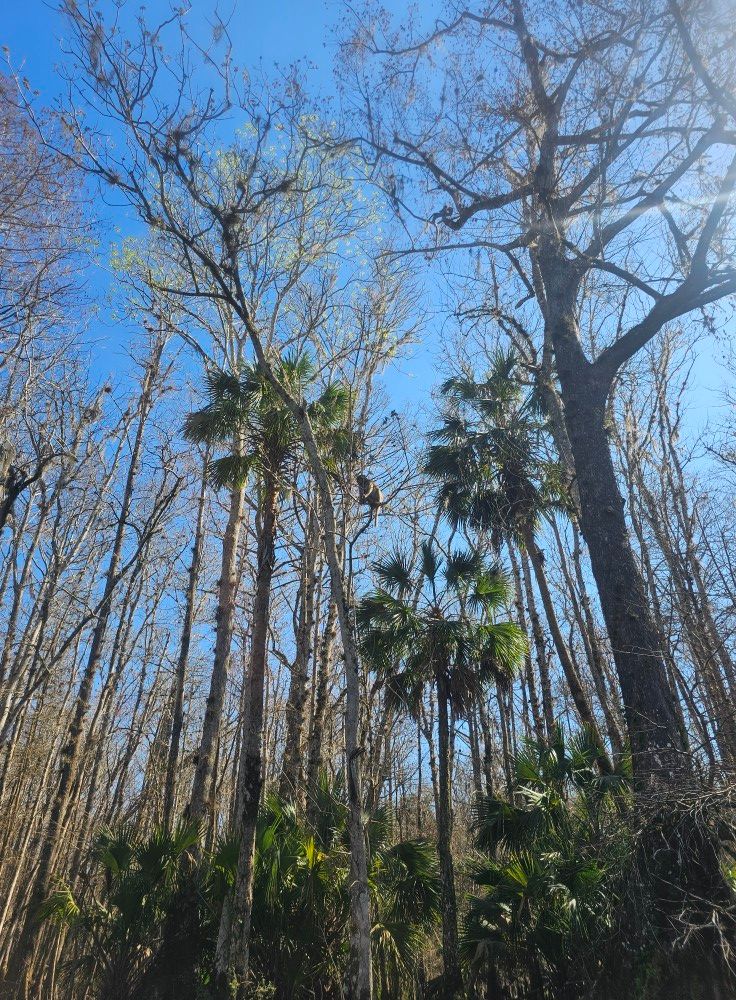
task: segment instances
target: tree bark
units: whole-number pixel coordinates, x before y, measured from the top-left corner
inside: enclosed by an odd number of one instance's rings
[[[336,634],[337,620],[337,611],[334,601],[330,600],[320,644],[313,715],[311,722],[306,778],[307,802],[307,817],[313,816],[320,771],[322,766],[322,749],[328,694],[329,677]]]
[[[691,779],[692,770],[666,674],[662,643],[647,602],[643,580],[632,549],[606,431],[606,404],[610,381],[592,377],[579,345],[572,319],[555,323],[553,331],[568,432],[574,457],[581,504],[581,530],[587,545],[620,682],[635,769],[640,786],[672,786]],[[569,344],[571,337],[578,344],[573,350]]]
[[[538,740],[543,740],[545,736],[545,725],[540,708],[530,649],[526,649],[524,660],[525,664],[525,671],[529,693],[529,697],[535,734]],[[516,553],[511,545],[509,551],[515,590],[515,602],[519,624],[525,635],[529,635],[526,616],[524,609],[521,576]],[[541,654],[544,655],[543,645]],[[553,719],[549,720],[553,724]]]
[[[529,559],[523,550],[520,554],[520,559],[529,616],[536,653],[539,672],[543,714],[548,738],[552,738],[555,725],[555,713],[546,645],[537,609],[529,565]]]
[[[291,677],[286,709],[286,729],[280,791],[283,796],[297,797],[304,778],[302,759],[304,721],[315,614],[316,570],[319,542],[317,513],[313,504],[308,515],[302,559],[301,586],[301,599],[295,656],[291,669]]]
[[[274,475],[267,473],[264,479],[257,551],[257,564],[253,610],[252,643],[249,684],[250,691],[248,724],[243,731],[243,746],[240,754],[238,799],[240,814],[236,817],[235,832],[239,839],[239,852],[231,906],[223,906],[216,964],[218,995],[234,994],[240,1000],[244,1000],[247,990],[256,833],[263,776],[263,741],[264,695],[268,650],[271,592],[275,560],[275,545],[278,510],[278,485]]]
[[[229,515],[222,543],[221,575],[219,580],[214,659],[198,756],[187,813],[192,820],[203,820],[210,811],[207,800],[210,796],[216,751],[226,690],[238,586],[237,571],[237,556],[244,509],[244,488],[236,487],[231,491]]]
[[[192,552],[192,560],[189,568],[184,617],[172,696],[170,736],[164,783],[163,810],[163,826],[169,828],[173,817],[176,789],[176,780],[184,711],[184,692],[194,616],[197,586],[202,558],[204,535],[203,528],[206,496],[207,470],[207,456],[204,457],[201,486],[198,500],[196,524]]]
[[[438,778],[439,788],[437,818],[438,838],[438,851],[440,867],[442,906],[443,997],[452,998],[458,995],[462,988],[462,978],[459,955],[457,920],[457,908],[451,840],[452,834],[452,803],[449,716],[449,698],[446,678],[442,670],[437,679],[438,725]]]

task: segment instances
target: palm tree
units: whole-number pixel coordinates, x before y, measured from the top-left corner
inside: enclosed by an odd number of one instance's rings
[[[217,968],[221,991],[227,993],[234,978],[241,990],[247,974],[256,828],[262,783],[263,709],[271,593],[280,500],[280,496],[293,487],[302,469],[303,447],[299,428],[294,418],[256,364],[250,364],[237,373],[213,371],[207,375],[208,406],[188,417],[185,430],[189,439],[213,445],[237,440],[238,449],[212,463],[212,478],[216,486],[240,487],[253,475],[258,491],[256,580],[253,607],[252,642],[249,678],[249,718],[242,721],[243,742],[240,755],[235,825],[241,846],[232,900],[225,903],[218,953]],[[331,384],[305,406],[317,440],[324,454],[340,452],[347,437],[343,432],[348,409],[348,394],[341,385]],[[305,399],[315,380],[315,369],[308,356],[287,355],[273,365],[280,384],[298,399]]]
[[[471,866],[471,876],[479,892],[471,897],[462,935],[462,948],[474,978],[485,974],[490,997],[502,993],[500,979],[521,988],[518,994],[538,998],[572,998],[585,994],[596,976],[604,941],[612,935],[618,886],[632,847],[624,818],[630,801],[630,758],[620,758],[616,772],[601,774],[599,749],[586,730],[566,740],[559,725],[549,741],[525,741],[514,758],[515,786],[511,801],[488,797],[477,801],[475,822],[476,844],[486,855]]]
[[[408,557],[397,550],[391,558],[374,566],[381,587],[361,601],[356,613],[364,652],[386,680],[390,696],[417,718],[427,686],[436,689],[438,708],[438,796],[437,809],[438,849],[442,887],[444,996],[455,996],[462,985],[457,932],[457,911],[451,842],[452,810],[450,742],[450,714],[465,717],[490,680],[508,679],[523,657],[526,643],[522,632],[513,622],[493,620],[496,613],[509,599],[509,583],[499,568],[485,566],[479,554],[469,551],[456,551],[443,558],[432,541],[422,545],[422,559],[418,582]]]
[[[195,973],[206,947],[206,939],[211,930],[211,917],[204,902],[207,892],[204,869],[194,870],[186,858],[199,838],[199,825],[187,821],[172,832],[159,828],[145,838],[138,837],[130,826],[104,830],[97,836],[93,848],[95,871],[92,877],[93,891],[78,899],[67,884],[60,883],[43,904],[38,915],[42,919],[50,919],[74,936],[73,956],[62,970],[72,983],[83,981],[89,984],[93,996],[102,1000],[143,1000],[160,995],[162,966],[177,960],[177,956],[163,953],[171,943],[166,934],[167,918],[185,882],[196,879],[198,910],[179,946],[189,954],[188,963]]]
[[[545,451],[546,424],[535,393],[523,394],[518,371],[519,362],[514,352],[497,352],[485,381],[477,382],[469,378],[447,379],[441,390],[448,404],[442,426],[434,433],[425,468],[440,485],[439,499],[451,522],[490,532],[491,542],[496,548],[503,540],[522,547],[529,556],[559,660],[580,719],[603,745],[593,709],[561,631],[547,582],[543,556],[535,537],[541,519],[573,511],[565,490],[559,463],[550,461]],[[606,757],[601,756],[601,766],[610,767]]]

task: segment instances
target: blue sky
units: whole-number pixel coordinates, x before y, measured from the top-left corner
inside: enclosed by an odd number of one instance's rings
[[[330,32],[337,20],[339,10],[337,4],[306,0],[275,0],[260,2],[241,0],[231,21],[231,31],[239,63],[246,64],[263,60],[265,67],[274,62],[289,63],[297,59],[307,58],[315,64],[316,75],[329,86],[331,54]],[[63,32],[63,22],[51,5],[40,0],[17,0],[5,7],[2,23],[2,43],[9,47],[15,64],[25,61],[27,75],[41,91],[53,93],[55,88],[54,67],[59,61],[59,40]],[[189,18],[192,23],[205,25],[213,5],[207,0],[193,0]],[[144,6],[146,12],[154,22],[169,10],[169,3],[164,0],[156,0]]]
[[[324,96],[333,92],[332,65],[335,47],[334,29],[341,15],[340,0],[240,0],[229,24],[237,63],[251,68],[260,64],[266,72],[276,63],[286,65],[298,60],[309,61],[308,77],[314,90]],[[6,6],[0,31],[0,43],[8,46],[14,66],[21,69],[41,94],[41,100],[51,102],[59,89],[55,69],[61,59],[60,40],[63,33],[63,21],[51,6],[41,0],[16,0]],[[426,344],[388,376],[387,383],[397,404],[423,400],[437,377],[440,322],[428,331]],[[709,415],[718,423],[724,415],[719,393],[726,376],[716,359],[723,349],[711,344],[702,344],[695,370],[695,385],[690,402],[692,427],[702,427]],[[112,319],[109,310],[102,306],[89,332],[91,347],[90,367],[102,378],[125,367],[125,347],[134,332]],[[89,278],[95,298],[101,301],[110,282],[106,266],[108,249],[104,242],[99,253],[100,265]],[[191,23],[209,33],[208,20],[215,0],[192,0]],[[114,239],[131,228],[131,221],[120,212],[108,214],[108,239]],[[155,0],[146,6],[146,15],[154,22],[169,11],[169,0]],[[409,0],[391,0],[386,5],[398,12],[406,11]],[[427,288],[429,301],[438,299],[430,284]],[[432,5],[423,0],[422,12]],[[232,7],[222,6],[223,15]]]

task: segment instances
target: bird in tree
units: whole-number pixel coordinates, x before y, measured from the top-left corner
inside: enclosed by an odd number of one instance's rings
[[[564,485],[559,463],[548,458],[546,419],[535,391],[524,392],[518,356],[512,351],[498,351],[494,357],[484,381],[458,376],[443,383],[441,390],[446,405],[442,424],[434,433],[424,469],[439,485],[439,502],[451,523],[487,532],[495,549],[505,541],[525,549],[530,559],[560,664],[582,723],[592,731],[600,746],[604,745],[592,707],[559,626],[544,567],[544,557],[535,539],[539,524],[546,517],[573,513],[572,503]],[[601,766],[609,766],[604,755]]]
[[[357,620],[364,654],[385,681],[389,698],[416,718],[428,687],[436,691],[438,710],[438,784],[437,821],[442,899],[443,963],[443,996],[453,997],[463,988],[458,945],[457,911],[451,843],[452,809],[450,742],[451,717],[466,717],[489,682],[509,679],[522,660],[527,645],[522,630],[513,622],[495,619],[500,609],[507,607],[511,586],[499,566],[488,566],[477,552],[459,549],[444,556],[430,539],[422,545],[420,566],[416,570],[407,554],[398,551],[374,567],[380,586],[357,605]]]
[[[244,730],[238,782],[236,832],[240,839],[240,855],[232,903],[222,913],[231,926],[222,930],[230,945],[222,950],[219,972],[222,982],[244,982],[247,973],[248,949],[256,827],[263,775],[263,720],[271,594],[278,521],[281,498],[295,487],[305,467],[302,440],[297,422],[256,364],[249,364],[233,374],[216,369],[207,373],[208,406],[187,417],[185,435],[192,441],[230,445],[230,453],[213,461],[211,475],[214,485],[232,487],[254,478],[258,495],[256,576],[253,606],[249,720]],[[319,395],[314,395],[316,369],[308,356],[287,354],[273,365],[278,380],[293,397],[304,401],[316,438],[328,465],[346,452],[350,438],[345,428],[349,407],[349,392],[336,382],[325,386]]]

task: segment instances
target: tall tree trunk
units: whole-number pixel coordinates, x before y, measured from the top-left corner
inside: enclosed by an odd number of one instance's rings
[[[337,611],[334,601],[330,600],[323,632],[320,643],[313,711],[310,730],[306,778],[307,802],[307,816],[312,817],[314,813],[319,776],[322,765],[322,749],[328,694],[329,678],[336,635],[337,619]]]
[[[599,638],[591,606],[591,602],[583,572],[581,561],[581,542],[580,533],[577,523],[573,520],[572,527],[574,541],[572,555],[575,576],[578,586],[584,622],[581,626],[590,648],[591,668],[597,672],[602,690],[610,693],[612,721],[607,724],[615,729],[617,738],[622,750],[624,745],[624,723],[619,692],[612,668]],[[602,704],[607,700],[602,695]]]
[[[574,458],[581,505],[580,527],[588,549],[621,687],[635,770],[640,784],[671,786],[691,778],[692,769],[666,673],[662,642],[647,602],[643,579],[632,549],[606,431],[606,403],[611,380],[592,377],[582,353],[573,318],[555,323],[553,334],[568,431]]]
[[[555,725],[555,715],[548,658],[545,640],[540,621],[535,598],[529,565],[529,559],[523,550],[520,554],[520,559],[529,616],[536,653],[539,672],[543,714],[548,738],[552,738]]]
[[[468,717],[468,736],[472,769],[473,787],[474,794],[478,799],[483,793],[482,779],[481,772],[481,763],[480,744],[478,732],[477,707],[474,703]]]
[[[499,720],[499,729],[501,734],[502,754],[507,797],[511,798],[514,786],[512,770],[512,757],[514,750],[510,736],[508,721],[508,706],[501,687],[497,685],[495,691]]]
[[[222,542],[221,572],[218,589],[214,659],[199,749],[188,810],[189,817],[201,821],[210,811],[207,800],[210,796],[217,746],[226,691],[238,585],[237,572],[237,557],[244,510],[244,487],[236,487],[231,490],[229,515]]]
[[[304,722],[315,615],[315,599],[317,579],[316,569],[319,544],[319,535],[317,513],[314,503],[310,509],[305,533],[301,573],[301,594],[295,655],[291,670],[291,677],[286,709],[286,729],[280,790],[282,795],[296,798],[304,779],[302,756]]]
[[[192,559],[189,569],[185,608],[178,658],[172,693],[171,720],[169,744],[164,783],[163,810],[163,826],[168,829],[171,825],[175,803],[176,783],[184,710],[184,692],[194,616],[197,586],[202,558],[204,535],[203,531],[208,463],[206,454],[203,460],[202,481],[198,500],[196,526],[192,550]]]
[[[253,607],[252,643],[249,684],[250,689],[248,726],[243,730],[244,744],[240,753],[238,800],[241,814],[236,817],[235,831],[239,841],[239,852],[231,906],[224,906],[221,921],[231,924],[221,929],[216,971],[218,994],[224,996],[231,993],[241,1000],[246,997],[249,956],[256,831],[263,775],[263,741],[264,693],[268,651],[271,591],[275,560],[275,547],[278,507],[278,488],[275,476],[267,474],[264,481],[257,549],[257,566]]]
[[[540,551],[536,543],[531,527],[527,526],[523,531],[526,550],[532,566],[554,644],[571,695],[580,719],[589,729],[603,752],[605,746],[589,700],[584,690],[577,670],[562,635],[547,582],[546,575]]]
[[[535,733],[537,740],[543,740],[545,736],[545,729],[544,722],[540,709],[535,676],[530,650],[527,648],[524,659],[525,665],[525,671],[529,693],[530,704]],[[508,546],[514,582],[515,596],[515,602],[519,624],[525,635],[528,635],[527,619],[524,609],[522,585],[520,571],[517,556],[512,546]]]
[[[485,794],[491,798],[495,793],[495,784],[493,772],[493,744],[492,733],[487,701],[484,697],[478,698],[479,721],[483,738],[483,768],[485,783]],[[503,766],[506,767],[506,761]]]
[[[605,684],[605,675],[591,614],[584,617],[582,603],[585,599],[582,576],[579,566],[579,551],[576,555],[575,561],[578,568],[577,581],[573,580],[568,565],[568,560],[561,536],[554,518],[550,518],[550,524],[555,538],[561,569],[569,598],[572,605],[574,619],[583,642],[595,690],[605,721],[610,743],[617,755],[622,755],[624,751],[624,739],[613,711]],[[579,600],[576,585],[576,581],[581,588],[582,593]],[[575,532],[575,540],[579,542],[579,533]]]
[[[457,909],[451,841],[452,833],[452,803],[449,716],[449,695],[445,673],[440,671],[437,680],[438,724],[438,776],[439,788],[437,820],[442,902],[443,997],[452,998],[458,995],[462,988],[462,979],[459,956],[457,917]]]

